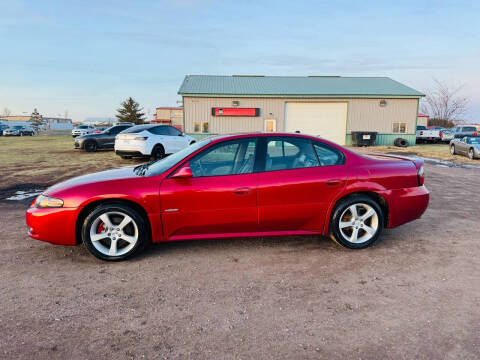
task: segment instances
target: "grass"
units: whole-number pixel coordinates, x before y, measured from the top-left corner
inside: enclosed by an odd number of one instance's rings
[[[0,172],[1,176],[0,190],[9,188],[19,184],[35,184],[48,186],[63,180],[91,172],[129,165],[138,164],[140,160],[123,160],[112,151],[100,151],[93,153],[87,153],[73,148],[73,138],[69,136],[58,136],[40,135],[32,137],[0,137]]]

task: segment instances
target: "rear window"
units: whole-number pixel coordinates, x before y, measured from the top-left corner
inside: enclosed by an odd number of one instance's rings
[[[470,132],[478,130],[474,127],[466,126],[468,127],[463,127],[463,131],[466,132]]]
[[[417,126],[417,130],[426,130],[426,127],[424,126]]]
[[[139,133],[145,130],[152,128],[152,125],[138,125],[127,129],[127,130],[122,131],[122,133]]]
[[[81,125],[77,127],[79,128],[77,129],[85,129],[89,127],[86,125]]]

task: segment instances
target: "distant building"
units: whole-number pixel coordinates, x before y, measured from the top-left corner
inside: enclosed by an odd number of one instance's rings
[[[157,107],[154,120],[151,121],[152,123],[167,124],[174,126],[183,132],[183,107]]]
[[[411,143],[415,143],[418,108],[419,100],[424,94],[387,77],[362,77],[316,76],[299,77],[291,76],[245,76],[239,75],[225,76],[187,75],[177,93],[182,96],[184,111],[184,132],[195,135],[199,138],[219,134],[238,132],[293,132],[300,131],[307,134],[318,135],[342,145],[352,143],[355,132],[376,132],[376,145],[390,145],[399,137],[406,139]]]
[[[417,126],[423,126],[428,127],[429,119],[429,115],[421,113],[418,113],[417,118]]]
[[[72,120],[67,118],[53,117],[42,117],[42,129],[61,130],[69,130],[73,128]],[[30,121],[31,115],[13,115],[11,116],[0,116],[0,121],[9,125],[19,125],[28,126],[31,124]]]

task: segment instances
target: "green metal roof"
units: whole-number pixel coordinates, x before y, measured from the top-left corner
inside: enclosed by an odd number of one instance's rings
[[[298,97],[422,97],[424,94],[387,77],[356,77],[322,76],[297,77],[291,76],[256,76],[244,75],[222,76],[200,75],[186,75],[177,94],[188,96],[231,96]]]

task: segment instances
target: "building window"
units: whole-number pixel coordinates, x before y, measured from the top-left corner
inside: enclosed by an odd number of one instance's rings
[[[275,132],[276,130],[276,120],[274,119],[266,119],[265,122],[265,127],[264,131],[267,132]]]
[[[195,122],[194,125],[194,132],[197,133],[209,133],[209,123],[207,122]]]
[[[393,133],[406,133],[407,131],[407,123],[403,122],[394,122],[393,125]]]

